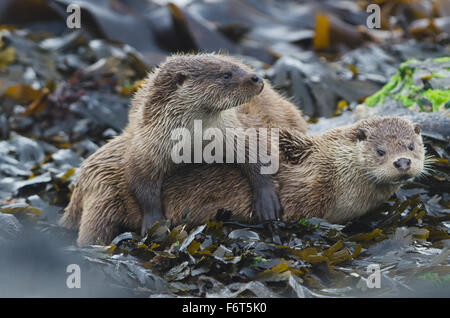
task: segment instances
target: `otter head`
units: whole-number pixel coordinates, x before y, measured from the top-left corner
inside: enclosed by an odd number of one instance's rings
[[[378,184],[400,184],[412,179],[422,173],[424,168],[425,152],[420,132],[421,132],[420,126],[412,123],[408,120],[395,117],[378,117],[358,122],[353,132],[353,137],[357,143],[358,156],[360,161],[359,163],[365,174],[370,180]]]
[[[197,55],[175,55],[170,57],[158,68],[153,77],[152,93],[153,99],[163,103],[178,113],[185,113],[200,114],[215,113],[244,104],[261,92],[264,86],[263,78],[249,68],[226,56],[215,54],[199,54]]]

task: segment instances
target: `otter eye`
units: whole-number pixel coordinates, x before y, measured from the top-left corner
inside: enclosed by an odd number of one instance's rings
[[[408,148],[410,151],[414,151],[414,145],[412,142],[408,147]]]
[[[226,79],[230,79],[232,77],[232,73],[231,72],[227,72],[223,74],[223,78]]]
[[[385,155],[385,152],[381,150],[377,150],[377,153],[380,157]]]

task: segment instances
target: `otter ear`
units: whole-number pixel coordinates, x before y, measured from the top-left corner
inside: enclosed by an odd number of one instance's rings
[[[367,139],[367,134],[368,136],[367,130],[363,128],[357,128],[354,134],[355,140],[358,141],[362,141]]]
[[[175,80],[176,80],[176,84],[179,86],[181,86],[184,82],[187,77],[187,75],[186,74],[182,72],[178,72],[176,75]]]
[[[421,131],[421,126],[418,124],[414,124],[414,132],[419,135],[420,135]]]

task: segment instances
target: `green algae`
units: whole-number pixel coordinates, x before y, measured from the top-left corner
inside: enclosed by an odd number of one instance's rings
[[[444,90],[431,90],[431,89],[426,91],[421,95],[423,96],[432,103],[433,107],[433,111],[437,111],[438,110],[434,107],[440,108],[438,107],[443,104],[447,105],[447,104],[450,100],[450,90],[442,91]]]
[[[439,63],[446,62],[450,62],[450,57],[442,57],[440,58],[435,58],[434,61]]]
[[[428,272],[426,273],[418,276],[417,279],[419,280],[426,281],[430,281],[437,287],[450,286],[450,274],[443,275],[439,275],[439,273],[432,272]]]
[[[442,105],[446,109],[450,101],[450,91],[447,84],[450,80],[450,57],[443,57],[441,58],[429,59],[422,61],[414,59],[409,60],[401,64],[396,73],[378,92],[366,98],[365,104],[370,107],[377,106],[383,104],[386,100],[391,99],[397,101],[405,107],[410,107],[416,104],[421,111],[431,111],[435,112],[440,110]]]

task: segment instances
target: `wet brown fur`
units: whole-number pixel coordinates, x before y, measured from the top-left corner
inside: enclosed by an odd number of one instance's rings
[[[278,173],[274,178],[284,212],[283,219],[297,219],[303,217],[320,217],[335,223],[342,223],[360,216],[366,213],[391,197],[401,185],[390,183],[398,177],[389,167],[391,161],[400,156],[408,156],[413,161],[411,173],[412,178],[423,173],[424,157],[424,149],[418,128],[406,120],[398,118],[375,118],[362,121],[350,126],[333,129],[317,136],[307,136],[287,131],[280,131],[280,152],[287,162],[281,163]],[[163,204],[168,213],[167,217],[175,223],[179,221],[185,208],[189,208],[188,217],[190,222],[199,223],[214,218],[219,208],[224,208],[232,212],[234,218],[250,222],[250,189],[247,182],[241,177],[237,171],[225,166],[217,165],[213,167],[204,166],[194,169],[181,171],[166,182],[163,189]],[[372,157],[379,146],[380,140],[384,140],[386,155],[388,162],[380,167],[370,164],[375,161]],[[412,140],[415,145],[414,151],[407,150],[407,146]],[[387,169],[390,174],[390,181],[382,172]],[[376,174],[386,179],[375,180]],[[362,131],[366,139],[360,140]],[[183,187],[183,191],[176,190]]]
[[[350,126],[333,129],[317,136],[307,136],[294,131],[280,131],[280,152],[285,159],[274,177],[276,189],[283,207],[285,219],[297,219],[303,217],[321,217],[331,222],[341,223],[362,215],[380,204],[394,194],[401,185],[390,183],[398,177],[392,173],[390,181],[376,169],[385,169],[384,164],[380,167],[370,166],[378,147],[384,146],[387,154],[383,160],[393,160],[400,156],[409,156],[413,161],[414,169],[411,173],[412,178],[423,172],[424,158],[424,150],[418,128],[412,125],[409,121],[397,118],[375,118],[362,121]],[[223,165],[201,165],[179,170],[177,174],[167,179],[163,186],[163,204],[167,217],[173,222],[179,222],[184,211],[188,208],[188,220],[192,223],[199,223],[215,217],[218,209],[223,208],[232,212],[233,218],[251,222],[251,190],[247,181],[236,168]],[[108,157],[116,170],[104,172],[103,180],[109,182],[110,187],[97,184],[97,191],[102,191],[102,196],[95,195],[91,187],[85,197],[78,241],[80,246],[97,242],[109,242],[116,235],[125,230],[139,230],[141,215],[132,197],[124,191],[120,179],[120,158],[111,157],[123,147],[117,137],[106,151],[110,154],[100,152],[95,160]],[[85,181],[90,173],[100,177],[101,169],[97,172],[82,168],[78,180]],[[369,172],[379,173],[384,179],[376,180]],[[80,188],[75,188],[74,199],[81,198]],[[412,141],[415,145],[414,151],[407,150],[407,145]],[[104,208],[89,209],[91,204],[101,207],[110,206],[109,210]],[[72,200],[71,205],[80,204],[79,200]],[[78,207],[76,211],[81,214],[82,207]],[[73,206],[66,211],[75,211]],[[386,141],[380,144],[380,138]],[[72,227],[77,228],[75,221]]]
[[[183,108],[166,106],[192,103],[193,96],[184,96],[182,100],[171,100],[173,96],[159,92],[173,91],[176,84],[168,80],[157,85],[168,85],[167,90],[159,90],[158,96],[153,96],[147,88],[155,74],[151,74],[144,84],[144,89],[139,90],[133,100],[129,115],[129,122],[122,135],[117,136],[84,161],[79,170],[71,200],[59,224],[68,228],[79,229],[78,246],[100,242],[108,242],[123,229],[135,228],[136,222],[140,223],[142,216],[126,185],[126,175],[138,175],[144,171],[148,174],[167,173],[170,168],[165,164],[173,144],[167,143],[167,147],[159,148],[159,152],[152,157],[153,161],[149,162],[147,154],[152,146],[148,141],[157,141],[172,129],[191,125],[190,119],[198,119],[202,114],[191,113],[189,118],[185,116],[185,122],[176,122],[170,119],[179,116]],[[306,132],[306,123],[297,108],[273,90],[266,81],[263,91],[250,101],[238,107],[223,111],[213,119],[213,125],[220,128],[233,127],[289,127],[300,132]],[[146,129],[149,120],[162,124],[166,131]],[[154,111],[155,107],[146,107],[147,103],[153,104],[157,102],[165,102],[165,112]],[[238,62],[230,57],[220,56],[225,60],[235,63]],[[209,88],[202,88],[199,92],[207,94]],[[238,63],[241,67],[250,70],[246,65]],[[154,169],[155,165],[163,169]]]

